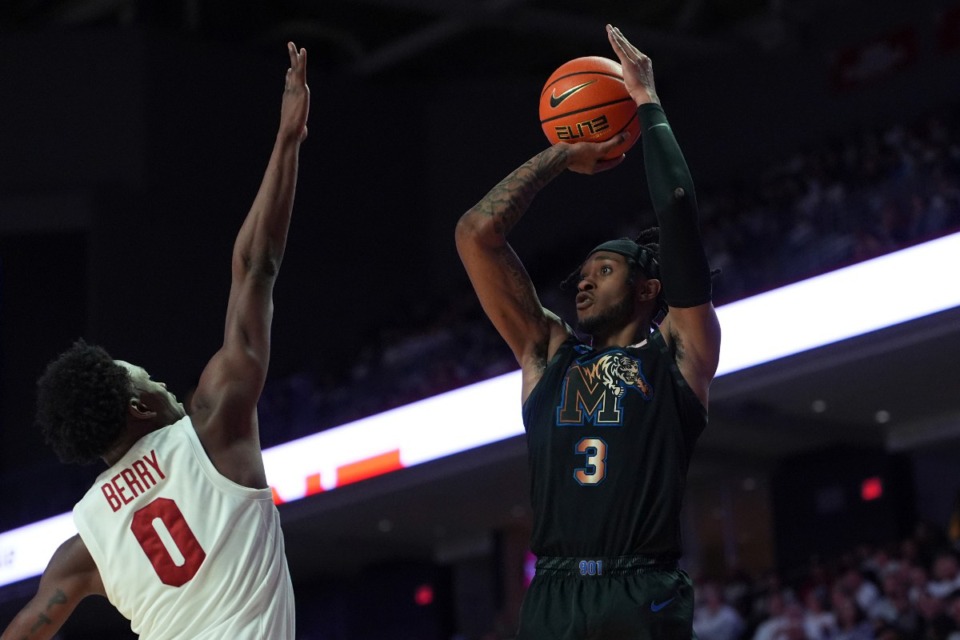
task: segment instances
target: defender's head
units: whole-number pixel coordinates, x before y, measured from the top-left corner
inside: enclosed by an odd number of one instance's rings
[[[163,384],[152,380],[142,368],[112,358],[103,348],[78,340],[74,345],[49,364],[37,383],[37,422],[45,438],[62,462],[90,463],[105,456],[130,428],[144,433],[171,424],[185,415],[183,408]]]

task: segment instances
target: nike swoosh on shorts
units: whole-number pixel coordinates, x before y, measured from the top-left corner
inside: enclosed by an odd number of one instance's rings
[[[658,604],[656,601],[651,601],[650,610],[655,613],[660,611],[667,606],[676,599],[673,597]]]

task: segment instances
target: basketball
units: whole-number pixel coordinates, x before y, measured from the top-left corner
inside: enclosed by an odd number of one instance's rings
[[[636,104],[629,95],[623,81],[621,65],[617,62],[600,56],[588,56],[570,60],[555,70],[545,83],[539,102],[539,115],[542,128],[550,143],[587,141],[602,142],[626,130],[632,135],[629,140],[615,148],[607,158],[614,158],[630,149],[639,138],[641,133]]]

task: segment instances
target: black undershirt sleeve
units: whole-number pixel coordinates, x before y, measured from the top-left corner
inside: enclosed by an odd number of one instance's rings
[[[693,181],[688,167],[664,112],[659,104],[650,103],[639,106],[638,113],[641,124],[644,162],[650,194],[660,230],[660,274],[665,300],[670,307],[684,308],[696,306],[709,302],[712,296],[711,274],[700,236],[697,204]]]

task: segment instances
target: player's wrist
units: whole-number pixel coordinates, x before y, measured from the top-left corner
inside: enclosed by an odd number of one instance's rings
[[[658,125],[669,124],[665,113],[659,102],[647,102],[637,106],[638,117],[640,122],[642,134],[646,134],[652,128]]]
[[[290,145],[299,145],[304,138],[301,129],[280,129],[277,134],[275,142],[277,146]]]
[[[660,100],[656,93],[656,92],[645,89],[629,93],[638,108],[645,104],[653,104],[660,105]]]

